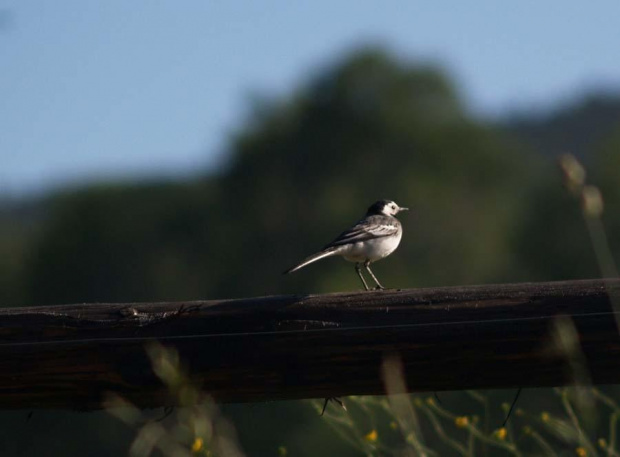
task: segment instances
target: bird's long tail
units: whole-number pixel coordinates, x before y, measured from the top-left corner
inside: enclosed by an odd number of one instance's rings
[[[314,262],[327,257],[337,254],[337,249],[333,248],[327,249],[314,254],[308,257],[298,264],[285,271],[284,274],[292,273]]]

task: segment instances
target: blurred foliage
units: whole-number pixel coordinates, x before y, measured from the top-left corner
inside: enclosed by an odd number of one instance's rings
[[[569,105],[563,106],[543,115],[514,115],[505,122],[503,127],[541,154],[553,157],[559,153],[572,153],[581,158],[587,160],[592,155],[592,147],[607,139],[618,126],[620,119],[620,93],[613,93],[595,92],[587,95]]]
[[[199,383],[192,380],[190,375],[186,373],[176,349],[167,348],[156,342],[151,342],[146,348],[154,372],[161,381],[180,408],[172,408],[159,420],[145,419],[141,410],[125,399],[113,393],[109,393],[105,405],[108,412],[126,424],[139,429],[128,452],[131,457],[149,457],[157,450],[163,455],[171,457],[213,456],[242,457],[246,455],[239,449],[233,427],[220,415],[216,406],[205,393],[196,388]],[[163,424],[163,420],[172,415],[171,425]]]
[[[543,396],[548,400],[544,403],[535,402],[530,399],[517,409],[513,418],[504,427],[500,426],[502,416],[510,406],[506,403],[497,404],[492,393],[476,391],[441,394],[448,405],[438,402],[434,397],[421,395],[400,396],[399,401],[408,403],[410,408],[419,416],[421,427],[404,430],[400,427],[394,409],[390,404],[391,397],[350,397],[347,402],[348,412],[337,410],[326,415],[326,422],[358,455],[375,456],[489,456],[618,456],[617,425],[620,409],[617,402],[597,388],[570,388],[532,389],[527,391],[528,396],[538,398]],[[598,426],[583,420],[577,407],[576,397],[585,393],[591,398],[590,407],[598,410],[602,423]],[[321,410],[321,400],[314,402],[315,410]],[[461,415],[462,410],[476,411],[476,414]],[[453,402],[458,404],[459,414],[453,411]]]
[[[404,218],[405,240],[397,255],[377,267],[379,276],[391,287],[460,284],[508,280],[515,276],[515,257],[511,237],[527,206],[526,195],[542,159],[526,152],[493,129],[469,119],[448,82],[437,70],[415,68],[377,51],[366,51],[327,71],[287,100],[259,106],[249,127],[235,134],[225,169],[198,182],[95,187],[52,197],[44,204],[49,213],[39,235],[32,240],[25,267],[26,297],[22,302],[7,300],[6,305],[106,301],[164,300],[296,292],[357,289],[357,277],[341,263],[325,261],[322,268],[310,267],[302,273],[283,278],[280,273],[294,262],[322,246],[364,213],[368,205],[379,198],[391,198],[414,210]]]
[[[82,302],[179,300],[240,297],[266,294],[353,290],[361,287],[351,265],[331,258],[285,278],[280,273],[308,254],[314,252],[363,215],[368,205],[379,198],[390,198],[413,210],[402,217],[405,233],[400,249],[373,269],[386,287],[410,287],[583,278],[600,275],[580,210],[563,186],[552,157],[571,148],[586,161],[592,182],[600,186],[607,205],[604,220],[615,257],[620,259],[620,188],[617,177],[620,166],[620,101],[599,96],[544,118],[521,118],[495,125],[471,118],[449,81],[439,70],[413,65],[377,49],[365,49],[322,71],[317,77],[284,99],[256,102],[247,122],[232,136],[225,166],[196,180],[137,183],[133,185],[100,185],[58,192],[36,201],[0,203],[0,302],[2,306],[39,305]],[[315,455],[324,451],[332,455],[361,455],[341,441],[304,403],[286,402],[261,405],[228,405],[222,410],[236,425],[242,445],[256,455]],[[454,394],[449,397],[452,412],[471,417],[476,406]],[[551,391],[539,390],[540,408]],[[507,395],[493,392],[491,400]],[[101,430],[112,430],[108,422]]]

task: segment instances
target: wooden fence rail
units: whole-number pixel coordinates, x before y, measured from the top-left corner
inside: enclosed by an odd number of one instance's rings
[[[0,409],[30,408],[101,409],[103,395],[113,391],[141,407],[167,406],[172,400],[153,372],[144,345],[153,339],[177,349],[190,374],[218,401],[236,402],[325,397],[385,393],[379,368],[386,355],[397,354],[402,358],[408,389],[416,391],[553,386],[575,382],[571,374],[571,358],[551,349],[551,330],[558,315],[569,316],[575,324],[581,345],[582,361],[593,384],[620,383],[620,338],[610,296],[620,300],[620,280],[587,280],[579,281],[326,294],[277,296],[244,299],[169,303],[94,304],[0,309]]]

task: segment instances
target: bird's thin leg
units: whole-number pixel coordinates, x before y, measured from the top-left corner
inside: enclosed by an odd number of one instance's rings
[[[326,409],[328,403],[330,399],[328,396],[327,398],[325,398],[324,404],[320,416],[323,416]]]
[[[359,276],[365,288],[365,290],[370,290],[361,272],[360,262],[359,264],[359,262],[355,264],[355,268],[357,273]]]
[[[377,285],[377,289],[385,289],[380,283],[376,277],[373,273],[370,268],[370,262],[368,259],[364,264],[364,265],[366,269],[370,274],[373,279]]]

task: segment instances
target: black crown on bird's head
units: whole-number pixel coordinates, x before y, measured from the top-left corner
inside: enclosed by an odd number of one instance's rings
[[[408,208],[400,207],[392,200],[383,199],[376,202],[371,205],[368,209],[366,214],[367,216],[376,215],[380,215],[393,216],[402,211],[408,210]]]

